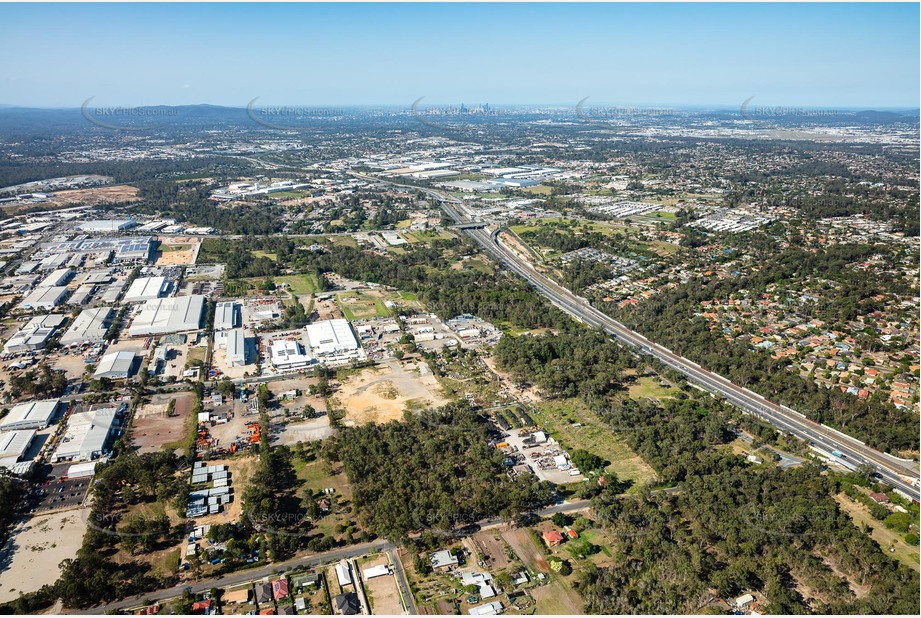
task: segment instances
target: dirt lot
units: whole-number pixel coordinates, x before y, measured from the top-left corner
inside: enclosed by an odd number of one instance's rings
[[[48,202],[58,205],[64,205],[76,203],[83,205],[94,205],[106,203],[129,202],[137,200],[138,189],[132,186],[124,185],[68,190],[55,192],[54,197]]]
[[[376,367],[370,368],[346,379],[333,399],[333,405],[337,408],[346,410],[345,425],[358,425],[369,422],[380,423],[401,419],[406,408],[418,409],[445,405],[449,400],[443,397],[440,391],[437,380],[424,362],[404,364],[396,360],[392,360]],[[424,369],[419,370],[420,364]]]
[[[549,573],[549,566],[540,549],[534,546],[534,542],[526,529],[517,528],[503,532],[503,538],[513,549],[525,566],[531,569],[545,573]]]
[[[157,237],[161,244],[156,256],[156,265],[161,266],[186,265],[194,265],[196,261],[201,245],[201,239],[193,237]]]
[[[53,514],[37,516],[17,526],[12,532],[11,539],[0,553],[0,602],[15,600],[20,594],[37,590],[46,584],[52,584],[60,575],[59,563],[65,559],[75,557],[80,546],[87,526],[79,510],[72,510]]]
[[[366,594],[371,605],[371,613],[375,615],[401,615],[403,611],[399,593],[394,575],[366,579],[363,578]],[[361,570],[374,566],[388,564],[389,561],[385,553],[359,565]]]
[[[187,419],[195,403],[195,396],[191,393],[178,393],[169,395],[157,395],[152,398],[152,402],[137,410],[132,424],[131,437],[132,442],[138,447],[139,453],[156,452],[160,450],[163,445],[179,441],[185,437],[185,432],[188,426]],[[174,414],[171,418],[167,416],[167,408],[170,399],[175,399]]]
[[[476,534],[470,538],[478,553],[483,552],[486,556],[486,560],[489,570],[493,571],[504,568],[510,564],[505,549],[505,543],[502,538],[501,534],[497,531],[483,531]]]
[[[81,378],[87,365],[84,361],[83,355],[78,352],[64,354],[63,352],[48,355],[46,358],[54,369],[63,370],[68,380]]]

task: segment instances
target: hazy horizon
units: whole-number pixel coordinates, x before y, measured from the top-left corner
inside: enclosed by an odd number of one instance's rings
[[[341,106],[408,106],[424,95],[426,105],[466,104],[567,106],[589,96],[591,104],[648,107],[736,107],[752,96],[754,105],[830,109],[914,109],[919,107],[919,5],[908,3],[870,4],[684,4],[666,5],[634,4],[386,4],[58,4],[0,4],[0,17],[6,25],[0,51],[13,61],[0,67],[4,103],[15,107],[78,108],[91,96],[97,106],[212,105],[243,108],[257,96],[260,105]]]

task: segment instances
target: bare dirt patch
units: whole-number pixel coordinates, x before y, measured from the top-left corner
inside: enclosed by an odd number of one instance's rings
[[[363,578],[365,590],[371,605],[371,613],[377,615],[399,615],[403,613],[402,606],[394,575],[390,575],[367,579]],[[390,560],[383,554],[361,565],[362,570],[374,566],[388,564]]]
[[[346,410],[345,425],[358,425],[366,423],[381,423],[402,419],[405,410],[441,406],[449,402],[441,394],[436,378],[428,371],[419,371],[418,364],[411,362],[404,364],[396,360],[382,365],[364,370],[357,374],[346,379],[342,384],[333,400],[334,407]]]
[[[192,237],[159,237],[160,244],[160,248],[157,254],[156,265],[160,266],[183,265],[191,265],[195,264],[201,245],[201,239]]]
[[[12,531],[11,538],[0,553],[0,603],[16,599],[21,594],[37,590],[46,584],[53,584],[60,575],[59,563],[65,559],[75,557],[87,528],[84,511],[70,510],[31,518]]]
[[[194,406],[195,396],[191,393],[178,393],[167,397],[157,397],[150,403],[143,406],[136,412],[131,431],[131,440],[138,448],[139,453],[156,452],[160,450],[164,444],[174,443],[184,438],[188,425],[187,418]],[[174,399],[175,403],[172,416],[168,416],[169,399]]]
[[[503,533],[503,538],[508,542],[524,565],[531,569],[546,573],[549,573],[549,566],[540,549],[534,546],[534,542],[526,529],[517,528],[509,530]]]
[[[56,205],[65,205],[77,203],[84,205],[94,205],[110,203],[131,202],[138,200],[138,188],[127,185],[112,186],[67,190],[56,192],[50,202]]]

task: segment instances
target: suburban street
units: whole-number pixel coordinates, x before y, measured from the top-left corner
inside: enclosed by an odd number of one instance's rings
[[[394,573],[401,594],[405,600],[410,615],[418,613],[411,595],[405,572],[396,554],[396,545],[383,539],[371,542],[352,545],[347,547],[309,556],[295,558],[281,563],[273,563],[257,569],[246,570],[220,577],[192,583],[181,583],[169,588],[142,594],[118,601],[83,610],[75,610],[67,613],[86,615],[91,614],[102,614],[115,610],[122,610],[140,606],[144,599],[161,602],[181,595],[186,588],[194,594],[204,593],[215,587],[223,588],[281,574],[300,567],[310,568],[339,561],[344,558],[355,558],[370,553],[381,552],[388,553],[394,566]],[[536,511],[535,514],[542,517],[551,516],[556,513],[574,513],[586,510],[590,507],[590,500],[582,500],[553,505]],[[479,529],[490,528],[505,524],[503,520],[495,518],[478,522]],[[673,493],[677,489],[669,488],[660,492]]]
[[[586,324],[603,330],[616,339],[682,373],[693,383],[773,425],[777,429],[804,440],[828,457],[834,457],[833,450],[841,453],[844,460],[852,466],[870,465],[881,479],[909,495],[917,497],[919,493],[917,485],[918,474],[916,462],[900,459],[869,446],[839,431],[808,419],[802,414],[785,406],[781,406],[706,369],[635,332],[591,306],[589,302],[541,274],[527,261],[503,244],[499,237],[502,227],[490,232],[484,223],[472,221],[459,210],[460,200],[433,189],[419,189],[438,202],[449,216],[486,251],[511,270],[526,280],[542,295],[560,309]]]

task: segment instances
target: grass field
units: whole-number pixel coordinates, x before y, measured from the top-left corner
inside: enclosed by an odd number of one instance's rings
[[[360,292],[346,292],[336,295],[337,303],[347,319],[351,321],[364,318],[378,316],[383,317],[391,315],[390,310],[385,306],[382,298],[369,296]],[[345,302],[344,299],[352,298],[359,299],[354,302]]]
[[[636,379],[629,387],[629,394],[633,399],[650,398],[660,399],[667,398],[673,398],[678,391],[678,389],[664,387],[659,384],[659,379],[654,376],[645,376]]]
[[[277,254],[263,251],[259,250],[252,250],[251,253],[255,258],[265,257],[275,261],[278,259]]]
[[[878,543],[883,552],[915,570],[921,570],[919,563],[919,548],[911,546],[904,542],[901,534],[886,528],[882,523],[871,516],[867,508],[842,493],[835,497],[844,512],[848,514],[857,526],[869,525],[872,529],[870,536]],[[889,552],[891,546],[895,551]]]
[[[328,236],[328,241],[332,244],[340,246],[344,246],[353,248],[357,248],[357,241],[350,236]]]
[[[297,295],[308,294],[314,294],[319,288],[318,282],[315,275],[309,274],[300,274],[298,275],[291,275],[276,277],[273,278],[276,284],[285,283],[289,285],[292,292]]]
[[[550,195],[552,191],[551,187],[544,185],[537,185],[528,187],[521,189],[522,191],[530,194],[541,195]]]
[[[634,485],[632,491],[641,485],[653,483],[658,478],[654,470],[638,455],[611,429],[607,428],[602,420],[577,399],[569,399],[542,402],[533,414],[536,421],[567,449],[583,449],[595,454],[609,462],[606,470],[615,474],[619,479],[633,481]],[[581,428],[572,426],[581,423]]]

